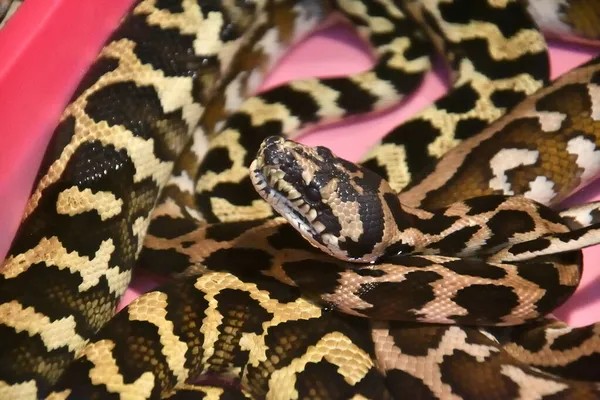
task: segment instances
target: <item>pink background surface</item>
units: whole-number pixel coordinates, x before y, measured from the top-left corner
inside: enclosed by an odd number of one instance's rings
[[[3,228],[0,234],[0,260],[4,257],[18,224],[44,149],[63,108],[81,77],[110,32],[133,0],[92,1],[68,0],[27,0],[0,33],[0,205],[0,218]],[[296,78],[311,76],[329,76],[351,73],[366,69],[373,63],[367,49],[348,26],[338,24],[317,33],[294,48],[266,79],[262,89]],[[303,135],[299,141],[312,145],[320,144],[330,147],[340,156],[357,161],[364,155],[369,147],[393,128],[444,94],[448,86],[443,67],[428,75],[420,90],[400,105],[386,112],[328,126]],[[583,280],[575,295],[555,314],[573,325],[584,325],[600,319],[600,268],[597,264],[600,253],[600,246],[584,250],[585,268]],[[554,77],[580,64],[599,52],[600,49],[551,42],[552,73]],[[127,303],[140,293],[156,285],[154,278],[139,273],[122,304]],[[577,204],[600,198],[600,183],[595,183],[573,196],[568,203]]]

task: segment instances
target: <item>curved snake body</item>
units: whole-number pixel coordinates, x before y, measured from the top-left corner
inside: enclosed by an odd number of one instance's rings
[[[463,140],[473,135],[548,81],[549,73],[544,39],[525,10],[514,1],[499,7],[482,1],[468,7],[469,13],[465,16],[462,2],[440,3],[436,1],[419,2],[407,2],[406,13],[418,21],[427,21],[431,27],[427,33],[449,61],[456,87],[435,104],[387,135],[381,144],[374,147],[364,160],[365,166],[387,179],[394,190],[399,191],[412,179],[410,171],[419,171]],[[197,176],[196,200],[199,209],[208,222],[224,222],[239,219],[270,217],[272,210],[263,206],[247,206],[245,199],[258,198],[249,181],[247,172],[252,156],[241,158],[241,150],[233,151],[226,144],[232,130],[225,128],[219,138],[211,142]],[[251,125],[253,147],[248,154],[254,155],[262,139],[272,134],[287,133],[287,126],[276,131],[264,129],[260,121]],[[248,101],[249,107],[240,107],[240,118],[254,111],[253,98]],[[293,106],[289,112],[292,120],[304,121],[301,115],[295,116]],[[361,98],[366,107],[371,100],[360,93],[351,93]],[[317,109],[337,108],[335,103],[321,105]],[[459,21],[445,21],[445,14]],[[414,61],[407,64],[410,71],[414,68]],[[240,198],[244,199],[244,206],[237,206]],[[419,138],[415,138],[411,131],[420,132]],[[409,48],[405,52],[411,55],[415,52]],[[324,96],[319,96],[319,102],[325,102]],[[236,191],[229,187],[236,182]],[[225,181],[220,186],[218,178]],[[463,104],[455,109],[454,104]],[[413,161],[411,154],[417,155]]]
[[[388,196],[407,186],[397,199],[409,220],[444,219],[415,211],[418,206],[464,216],[472,197],[487,194],[522,194],[550,206],[596,175],[598,161],[578,164],[588,143],[596,148],[595,122],[597,64],[593,61],[526,99],[502,120],[468,139],[547,82],[545,43],[519,2],[482,2],[466,13],[463,2],[408,2],[399,7],[390,1],[289,2],[283,1],[210,2],[145,0],[138,2],[106,44],[65,111],[46,154],[22,223],[0,276],[0,398],[87,397],[165,398],[199,394],[215,398],[400,398],[410,392],[411,398],[536,398],[540,396],[580,399],[599,397],[598,377],[584,367],[598,360],[597,326],[572,330],[540,318],[564,301],[577,285],[581,268],[579,248],[594,242],[593,207],[554,213],[539,205],[527,210],[536,227],[521,238],[516,230],[487,236],[498,245],[463,246],[452,254],[441,243],[454,233],[476,228],[476,224],[448,227],[450,236],[432,232],[392,246],[396,255],[383,253],[383,264],[361,266],[328,256],[308,244],[254,192],[247,170],[264,137],[275,134],[291,135],[306,125],[387,107],[415,88],[429,64],[420,27],[407,17],[423,23],[435,46],[447,53],[456,78],[455,90],[393,133],[368,156],[365,164],[389,180]],[[351,77],[295,82],[241,102],[282,51],[274,42],[290,45],[332,9],[342,11],[374,46],[378,61],[372,70]],[[473,267],[485,264],[503,277],[487,277],[483,287],[504,287],[502,296],[520,290],[526,280],[539,286],[532,302],[525,291],[516,295],[518,305],[490,301],[478,309],[473,298],[432,311],[409,300],[423,301],[433,288],[426,283],[443,278],[463,282],[454,294],[473,288]],[[494,155],[506,150],[520,128],[537,147],[517,168],[499,189],[478,176],[469,157],[475,154],[493,165]],[[127,286],[135,261],[189,275],[143,296],[112,318],[114,307]],[[536,264],[525,279],[510,286],[504,277],[526,275],[503,261],[519,246],[527,248],[550,233],[549,255],[526,254],[519,264]],[[397,279],[420,280],[419,295],[397,300],[387,309],[373,305],[399,283],[387,278],[403,268]],[[218,388],[197,378],[213,373],[238,381],[243,390]],[[488,221],[501,212],[489,205],[523,208],[528,201],[497,196],[487,206]],[[397,133],[410,125],[426,129],[425,141],[415,145]],[[548,153],[575,164],[570,170],[555,171],[541,162]],[[520,324],[526,325],[499,332],[449,323]],[[541,199],[531,185],[542,175],[558,189]],[[592,239],[556,248],[576,228]],[[371,312],[395,321],[361,319],[336,313],[334,309],[365,316]],[[557,271],[551,278],[535,274],[539,266]],[[440,159],[417,178],[412,172],[435,159]],[[514,30],[503,24],[508,16],[519,22]],[[569,355],[561,354],[560,341],[568,343]],[[550,132],[556,144],[542,144]],[[409,159],[417,149],[422,158]],[[426,325],[410,321],[441,322]]]

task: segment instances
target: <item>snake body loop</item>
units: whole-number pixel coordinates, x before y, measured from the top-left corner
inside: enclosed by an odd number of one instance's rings
[[[274,0],[137,0],[109,39],[66,106],[46,152],[19,230],[0,272],[0,399],[122,398],[379,399],[419,398],[460,399],[600,399],[599,352],[599,325],[571,329],[548,315],[571,295],[581,279],[581,248],[598,242],[598,203],[557,211],[550,208],[598,175],[598,112],[600,65],[596,59],[550,83],[546,44],[538,26],[571,39],[598,40],[598,2],[553,0],[510,1]],[[417,88],[430,66],[430,49],[445,54],[454,88],[445,96],[389,134],[357,166],[322,148],[311,149],[288,140],[310,126],[389,108]],[[334,12],[342,15],[373,48],[373,68],[350,76],[297,80],[253,96],[263,76],[286,51]],[[135,265],[176,279],[140,297],[118,313],[113,313],[128,285]]]

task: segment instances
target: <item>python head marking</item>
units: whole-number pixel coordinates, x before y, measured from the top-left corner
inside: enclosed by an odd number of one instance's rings
[[[388,183],[376,174],[336,156],[327,148],[320,146],[312,148],[281,137],[272,136],[265,139],[250,167],[251,180],[258,193],[265,200],[314,246],[340,259],[355,262],[373,262],[391,251],[397,254],[399,247],[389,245],[397,241],[398,221],[407,220],[407,216]]]

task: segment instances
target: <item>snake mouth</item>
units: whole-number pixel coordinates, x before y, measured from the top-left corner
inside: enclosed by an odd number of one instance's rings
[[[281,215],[312,244],[331,253],[333,248],[338,247],[338,239],[332,234],[326,232],[326,226],[321,222],[317,220],[318,214],[316,210],[308,205],[304,199],[301,193],[296,190],[293,185],[284,180],[285,173],[279,169],[265,166],[262,168],[258,167],[258,163],[255,159],[250,167],[250,174],[252,183],[260,196],[276,210]]]
[[[250,167],[251,173],[251,181],[260,196],[279,213],[285,218],[298,230],[303,234],[311,239],[322,243],[321,233],[326,226],[318,224],[324,228],[319,233],[312,223],[316,217],[316,212],[305,213],[299,206],[293,202],[303,203],[301,194],[294,189],[292,185],[289,184],[282,179],[284,172],[274,169],[270,169],[266,173],[256,165],[255,160]]]

